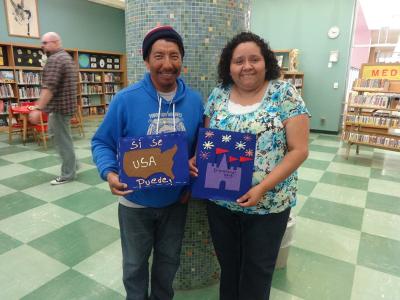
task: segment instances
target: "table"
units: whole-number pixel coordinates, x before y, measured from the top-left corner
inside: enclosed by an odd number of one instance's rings
[[[21,118],[23,123],[23,127],[22,131],[23,135],[23,144],[25,145],[27,133],[28,121],[30,111],[31,111],[30,106],[18,106],[14,107],[10,107],[11,111],[12,109],[12,114],[19,114]]]

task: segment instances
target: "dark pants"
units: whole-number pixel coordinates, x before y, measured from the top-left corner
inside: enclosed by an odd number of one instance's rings
[[[127,299],[142,300],[148,299],[157,300],[165,300],[172,299],[174,294],[172,284],[180,262],[180,253],[186,219],[187,205],[177,203],[168,207],[162,208],[131,208],[119,204],[119,219],[123,260],[123,280],[127,295]],[[150,297],[148,296],[149,278],[149,266],[148,261],[153,248],[153,258],[151,274],[151,288]]]
[[[280,213],[264,215],[257,215],[234,212],[210,202],[207,207],[208,217],[212,239],[219,263],[221,267],[220,290],[220,300],[262,300],[269,299],[272,278],[279,249],[287,224],[290,212],[290,208]]]

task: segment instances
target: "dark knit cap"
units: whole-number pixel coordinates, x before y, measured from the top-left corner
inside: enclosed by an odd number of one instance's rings
[[[143,61],[144,60],[148,57],[149,53],[150,55],[150,50],[152,46],[157,40],[162,39],[169,39],[175,41],[178,46],[181,53],[183,59],[184,53],[184,49],[183,42],[181,37],[171,26],[167,25],[164,26],[159,26],[152,29],[148,32],[144,38],[142,46]]]

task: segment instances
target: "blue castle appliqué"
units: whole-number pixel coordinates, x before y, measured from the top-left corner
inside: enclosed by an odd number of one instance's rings
[[[209,162],[207,165],[205,183],[204,188],[210,188],[219,189],[221,184],[221,183],[225,183],[225,190],[238,191],[240,190],[241,178],[242,171],[241,167],[229,167],[227,162],[227,158],[225,154],[224,154],[221,161],[217,167],[217,163],[213,163]]]

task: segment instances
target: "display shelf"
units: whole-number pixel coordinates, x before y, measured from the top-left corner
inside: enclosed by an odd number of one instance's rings
[[[356,79],[345,110],[343,126],[342,140],[347,143],[346,157],[348,158],[350,154],[350,149],[352,145],[356,145],[356,153],[358,154],[361,145],[394,151],[400,151],[400,134],[396,133],[400,131],[400,97],[397,80],[390,80],[383,78],[378,78],[368,79],[361,78]],[[370,87],[360,86],[357,85],[370,85],[374,87]]]

